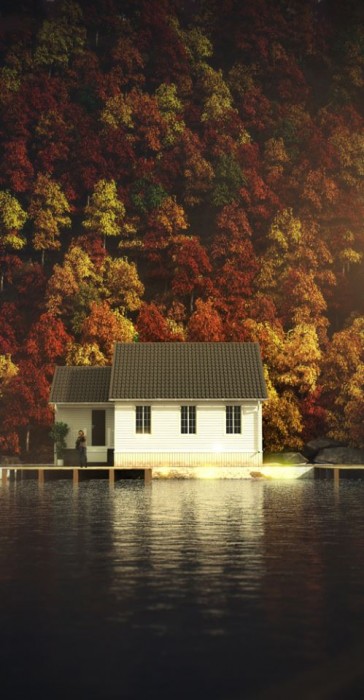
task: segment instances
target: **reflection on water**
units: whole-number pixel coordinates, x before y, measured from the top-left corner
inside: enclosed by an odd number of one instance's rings
[[[338,490],[331,481],[273,482],[199,481],[119,482],[112,491],[106,482],[88,481],[75,488],[67,481],[46,483],[39,489],[37,482],[27,481],[0,486],[0,640],[1,686],[7,698],[26,697],[33,691],[40,698],[177,698],[194,697],[226,700],[237,698],[356,698],[362,684],[361,663],[364,615],[363,581],[364,577],[364,481],[341,482]]]

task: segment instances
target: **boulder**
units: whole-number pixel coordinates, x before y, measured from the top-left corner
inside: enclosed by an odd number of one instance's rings
[[[264,454],[264,458],[263,460],[265,464],[270,464],[295,465],[293,466],[307,464],[308,461],[309,460],[300,453],[296,452],[280,452],[274,453],[272,452]]]
[[[328,447],[321,450],[318,453],[314,458],[314,463],[321,464],[358,464],[364,465],[364,449],[340,446],[342,447]]]
[[[312,440],[305,444],[303,451],[304,455],[310,460],[311,460],[317,455],[320,450],[327,448],[336,447],[340,447],[345,446],[345,443],[330,438],[324,437],[320,437]]]

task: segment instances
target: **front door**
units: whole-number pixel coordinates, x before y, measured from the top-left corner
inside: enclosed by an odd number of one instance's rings
[[[106,414],[105,410],[92,410],[92,445],[103,446],[106,444]]]

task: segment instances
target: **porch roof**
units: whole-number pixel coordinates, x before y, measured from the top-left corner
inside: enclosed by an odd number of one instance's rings
[[[50,403],[107,403],[109,391],[111,372],[111,367],[79,366],[58,366],[55,371],[50,394]]]

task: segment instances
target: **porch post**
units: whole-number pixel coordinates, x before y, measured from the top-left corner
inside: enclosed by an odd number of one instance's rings
[[[147,483],[151,483],[152,479],[152,469],[150,468],[146,469],[144,469],[144,482]]]

